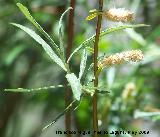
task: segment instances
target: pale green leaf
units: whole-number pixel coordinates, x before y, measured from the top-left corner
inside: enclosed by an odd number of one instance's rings
[[[98,16],[98,13],[93,13],[89,15],[84,19],[87,20],[91,20]]]
[[[134,114],[134,118],[138,118],[147,117],[158,116],[159,115],[160,117],[160,112],[146,112],[136,111]]]
[[[9,66],[10,65],[14,62],[12,61],[16,61],[15,60],[19,54],[25,50],[26,48],[26,46],[22,45],[18,46],[15,47],[7,53],[4,59],[4,61],[5,65]]]
[[[59,22],[59,36],[60,48],[62,52],[63,56],[65,56],[64,52],[64,48],[63,35],[62,26],[63,28],[63,19],[66,14],[69,10],[73,9],[74,8],[70,7],[61,15]]]
[[[125,30],[129,36],[139,44],[142,46],[145,46],[147,43],[147,41],[143,38],[141,34],[137,33],[135,30],[131,29],[127,29]]]
[[[81,79],[85,70],[87,59],[87,53],[85,48],[83,51],[83,53],[81,59],[80,68],[79,77],[79,81]]]
[[[21,88],[13,89],[6,89],[3,91],[12,92],[30,92],[39,91],[51,89],[60,88],[65,87],[62,85],[55,85],[57,86],[52,86],[42,87],[30,89]]]
[[[63,62],[55,53],[49,45],[38,35],[32,30],[26,27],[19,24],[14,23],[10,23],[13,25],[21,29],[27,33],[29,35],[37,42],[42,45],[42,46],[45,51],[55,63],[56,63],[66,71],[67,71],[67,70]]]
[[[104,36],[108,34],[122,30],[127,28],[131,28],[144,27],[149,25],[142,24],[138,24],[136,25],[126,25],[118,26],[113,28],[109,28],[105,30],[100,32],[100,37]],[[81,49],[83,49],[88,46],[89,43],[93,43],[95,39],[95,35],[93,35],[93,36],[87,39],[79,46],[74,50],[68,59],[67,63],[68,62],[69,62],[73,55],[79,51]]]
[[[91,13],[97,13],[98,12],[97,9],[92,9],[88,12]]]
[[[66,76],[67,80],[69,83],[71,87],[73,94],[74,98],[79,101],[80,99],[80,97],[82,93],[82,84],[81,86],[79,79],[74,75],[76,74],[70,73],[72,74],[67,74]]]

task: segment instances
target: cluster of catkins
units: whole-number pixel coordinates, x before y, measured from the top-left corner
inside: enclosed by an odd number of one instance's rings
[[[97,65],[101,68],[105,67],[106,66],[111,66],[117,64],[121,64],[125,62],[126,61],[138,62],[142,60],[143,58],[143,54],[141,50],[130,50],[132,51],[127,51],[108,56],[104,58],[100,61],[99,60],[99,65]],[[133,21],[134,17],[132,16],[134,16],[133,12],[132,12],[128,10],[123,9],[125,8],[121,8],[115,9],[117,8],[113,8],[106,11],[103,11],[102,14],[106,19],[116,22],[129,22]]]

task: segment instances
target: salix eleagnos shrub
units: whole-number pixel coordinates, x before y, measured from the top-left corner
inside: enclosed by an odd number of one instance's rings
[[[70,7],[63,13],[59,21],[59,43],[61,44],[56,44],[52,38],[48,35],[38,23],[31,15],[29,11],[25,6],[20,3],[17,3],[17,5],[20,10],[24,15],[35,27],[47,40],[46,41],[39,36],[36,32],[29,28],[25,26],[18,24],[14,23],[10,23],[14,26],[19,28],[25,32],[35,40],[38,44],[42,46],[43,49],[46,53],[51,59],[54,62],[65,72],[65,77],[63,78],[66,78],[68,82],[68,86],[70,86],[72,90],[73,94],[73,101],[64,111],[64,112],[57,117],[48,125],[43,129],[47,128],[56,122],[60,117],[61,116],[72,107],[73,103],[77,102],[79,103],[81,99],[83,94],[88,93],[87,95],[93,96],[95,88],[96,89],[98,89],[98,93],[102,93],[104,91],[100,86],[94,87],[93,84],[88,85],[90,84],[84,82],[83,78],[88,76],[87,74],[83,75],[89,70],[86,68],[88,52],[87,49],[88,47],[93,48],[93,44],[95,41],[95,34],[84,41],[74,49],[67,61],[66,60],[66,56],[63,38],[63,28],[62,30],[63,24],[63,18],[69,10],[73,9]],[[106,66],[111,66],[117,64],[121,64],[127,61],[139,62],[143,59],[143,55],[141,51],[139,50],[131,50],[104,57],[104,59],[100,60],[99,61],[98,65],[99,69],[97,77],[100,73],[102,68]],[[89,14],[90,14],[86,19],[86,20],[90,20],[101,14],[108,20],[119,22],[129,22],[133,21],[133,12],[124,9],[118,8],[119,9],[113,9],[105,10],[101,11],[95,10],[91,10]],[[124,24],[122,25],[116,26],[112,28],[107,28],[101,31],[99,36],[100,38],[106,35],[108,35],[114,32],[128,28],[129,28],[143,27],[147,25],[141,24],[134,25],[126,24],[128,25]],[[80,53],[81,55],[80,70],[78,76],[73,72],[71,70],[70,61],[74,56],[76,53]],[[22,88],[12,89],[7,89],[4,91],[17,92],[29,92],[38,91],[43,89],[47,90],[51,88],[53,89],[56,88],[63,87],[63,85],[52,85],[48,87],[44,87],[33,89],[26,89]],[[93,80],[91,80],[90,83],[93,83]],[[92,76],[93,78],[94,80],[94,76]],[[92,62],[91,65],[92,67]]]

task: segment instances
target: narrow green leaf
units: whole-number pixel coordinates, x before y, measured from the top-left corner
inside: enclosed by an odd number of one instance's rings
[[[28,89],[19,88],[15,89],[6,89],[3,91],[12,92],[32,92]]]
[[[135,118],[147,117],[158,116],[159,115],[160,117],[160,112],[146,112],[136,111],[134,115],[134,119]]]
[[[71,109],[74,103],[76,103],[76,100],[73,100],[65,109],[65,110],[56,117],[52,122],[45,126],[42,130],[42,132],[49,128],[51,126],[55,123],[56,123],[59,118],[60,118],[67,112]],[[80,105],[76,106],[77,107],[73,109],[75,110],[78,106]]]
[[[93,9],[89,11],[89,15],[87,16],[85,20],[91,20],[96,17],[100,14],[101,14],[103,13],[96,10],[97,9]]]
[[[111,33],[122,30],[127,28],[131,28],[144,27],[149,25],[142,24],[138,24],[136,25],[126,25],[118,26],[113,28],[109,28],[105,30],[100,32],[100,37],[104,36]],[[81,49],[83,49],[89,45],[87,44],[93,43],[95,39],[95,35],[92,36],[84,41],[83,43],[74,50],[70,56],[67,61],[68,64],[73,55],[79,51]]]
[[[26,46],[22,45],[18,45],[20,46],[16,45],[16,48],[15,46],[12,50],[11,48],[9,52],[7,52],[7,53],[5,57],[4,56],[4,61],[5,65],[9,66],[10,65],[14,62],[12,61],[16,61],[15,60],[18,56],[19,54],[23,52],[26,48]]]
[[[62,32],[63,28],[62,30],[63,24],[63,19],[66,14],[69,10],[73,9],[74,8],[70,7],[61,15],[59,22],[59,36],[60,48],[62,52],[64,58],[65,54],[64,53],[64,48],[63,35],[63,30]]]
[[[139,44],[142,46],[146,46],[147,45],[147,41],[144,39],[142,35],[138,33],[134,30],[132,29],[127,29],[125,30],[129,36]]]
[[[100,35],[101,37],[107,34],[111,33],[122,30],[128,28],[132,28],[145,27],[150,25],[142,24],[138,24],[136,25],[124,25],[112,28],[107,29],[101,32]]]
[[[80,99],[80,97],[82,93],[82,84],[81,86],[79,79],[74,75],[76,74],[70,73],[72,74],[67,74],[66,76],[67,80],[69,83],[71,87],[73,94],[74,98],[79,101]]]
[[[81,79],[85,70],[87,59],[87,53],[85,48],[83,51],[83,53],[81,59],[80,68],[79,77],[79,81]]]
[[[28,9],[26,8],[28,7],[26,7],[20,3],[17,3],[17,5],[20,10],[29,21],[43,34],[50,42],[53,46],[53,47],[56,51],[56,52],[60,54],[59,51],[58,47],[52,39],[43,29],[36,21],[31,15]]]
[[[6,89],[3,91],[12,92],[29,92],[38,91],[52,89],[65,87],[62,85],[57,85],[55,86],[42,87],[30,89],[19,88],[15,89]]]
[[[63,62],[55,53],[49,45],[38,35],[32,30],[26,27],[19,24],[14,23],[10,23],[13,25],[21,29],[27,33],[29,35],[37,42],[42,45],[42,46],[45,51],[50,57],[54,62],[55,62],[62,68],[66,71],[67,71],[67,70]]]
[[[91,20],[98,16],[98,13],[93,13],[89,15],[84,19],[87,20]]]

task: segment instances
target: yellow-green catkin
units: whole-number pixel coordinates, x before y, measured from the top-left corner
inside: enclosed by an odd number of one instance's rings
[[[103,16],[107,17],[106,18],[106,19],[116,22],[130,22],[134,20],[134,13],[128,10],[126,10],[123,8],[112,8],[108,10],[103,12]]]
[[[142,60],[143,58],[143,54],[141,50],[130,50],[132,51],[127,51],[119,53],[117,53],[113,55],[108,56],[102,59],[99,63],[99,67],[102,68],[106,66],[110,66],[118,64],[121,64],[125,62],[126,61],[138,62]]]

